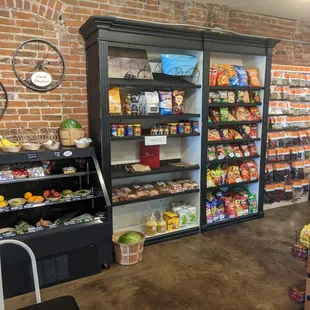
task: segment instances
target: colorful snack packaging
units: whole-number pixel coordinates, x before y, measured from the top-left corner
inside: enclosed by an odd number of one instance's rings
[[[225,128],[227,129],[220,129],[220,135],[223,141],[224,140],[232,140],[233,138],[234,137],[230,134],[229,129]]]
[[[180,114],[184,114],[184,102],[183,104],[184,95],[185,91],[183,90],[174,90],[172,93],[172,106],[173,114],[177,115]]]
[[[248,108],[242,107],[237,107],[236,110],[236,119],[239,121],[249,121],[253,120],[253,117]]]
[[[243,157],[243,154],[240,149],[238,145],[237,144],[233,144],[235,145],[232,145],[233,151],[234,151],[235,157],[239,158]]]
[[[218,73],[218,67],[220,67],[216,64],[213,64],[211,68],[210,67],[209,78],[209,85],[212,86],[216,86],[217,77]]]
[[[237,93],[237,98],[236,102],[239,103],[244,103],[244,91],[242,90],[238,90]]]
[[[239,167],[234,165],[230,166],[228,166],[226,173],[226,183],[229,184],[233,184],[242,182],[241,176],[240,174]]]
[[[222,90],[220,91],[218,91],[221,103],[225,104],[228,103],[228,91]]]
[[[215,91],[210,91],[209,94],[209,103],[212,104],[216,104],[221,103],[219,92]]]
[[[248,198],[249,206],[249,210],[250,214],[257,213],[258,211],[257,206],[257,202],[256,195],[254,194],[250,194]]]
[[[172,107],[172,92],[170,91],[158,91],[159,97],[159,114],[162,115],[171,115],[173,114]]]
[[[235,110],[230,108],[228,111],[228,120],[229,122],[234,121],[236,121],[236,117],[232,114],[235,114],[234,111],[235,113]]]
[[[221,65],[218,70],[217,79],[217,85],[220,86],[230,86],[230,79],[228,70],[227,66],[223,65]]]
[[[250,156],[254,156],[258,155],[257,149],[255,143],[251,142],[248,143],[248,144],[250,155]]]
[[[228,218],[230,219],[238,217],[237,216],[237,214],[234,199],[230,197],[226,197],[225,202],[225,213],[226,213]]]
[[[216,160],[216,149],[214,145],[210,146],[208,146],[207,155],[208,160],[211,161]]]
[[[243,100],[245,104],[251,103],[250,102],[250,98],[249,91],[244,91],[244,93]]]
[[[234,140],[242,140],[242,137],[240,133],[234,129],[229,129],[229,131]]]
[[[258,178],[257,164],[253,161],[247,161],[240,166],[240,170],[242,181],[245,182],[255,180],[259,179]]]
[[[226,157],[232,158],[236,156],[235,155],[233,147],[230,145],[228,144],[224,146],[225,154],[226,152]]]
[[[219,110],[215,108],[210,108],[209,111],[211,120],[213,121],[211,122],[220,122],[220,117]]]
[[[250,86],[249,85],[248,82],[248,76],[246,71],[244,67],[242,66],[238,66],[236,65],[234,66],[238,76],[239,80],[239,86],[246,87]]]
[[[242,137],[245,139],[250,139],[251,127],[250,125],[242,125],[241,127]]]
[[[218,160],[221,160],[226,158],[226,154],[224,150],[224,146],[222,144],[218,144],[220,145],[217,145],[216,150],[216,155]]]
[[[257,138],[257,132],[258,134],[257,125],[251,125],[250,134],[250,138],[253,139]]]
[[[109,90],[109,113],[112,115],[121,115],[122,111],[121,106],[120,92],[120,88],[113,88]]]
[[[259,72],[258,68],[247,68],[246,70],[248,75],[249,85],[249,86],[254,87],[261,87],[261,84],[259,78]]]
[[[211,206],[210,202],[207,201],[206,204],[206,220],[207,224],[212,224],[213,222],[213,217],[211,211]]]
[[[250,107],[250,112],[252,115],[254,120],[259,120],[261,119],[261,115],[259,109],[256,107]]]
[[[221,139],[221,138],[218,131],[216,130],[218,129],[208,129],[208,140],[211,141],[220,141]]]
[[[231,104],[235,103],[236,99],[236,92],[234,91],[228,91],[228,103],[232,103]]]
[[[244,156],[245,157],[246,157],[250,156],[250,149],[248,145],[246,144],[240,144],[240,148]]]
[[[239,86],[240,84],[238,74],[234,66],[232,65],[223,65],[228,67],[227,68],[229,76],[230,86]]]
[[[221,122],[227,122],[229,121],[228,116],[229,115],[228,108],[220,108],[220,118]]]

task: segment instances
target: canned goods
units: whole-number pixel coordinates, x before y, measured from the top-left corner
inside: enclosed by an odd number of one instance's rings
[[[112,124],[111,127],[111,136],[117,137],[117,125],[116,124]]]
[[[169,133],[170,135],[174,135],[177,134],[177,127],[178,123],[169,123]]]
[[[133,136],[133,125],[129,124],[126,125],[125,135],[128,136]]]
[[[141,136],[141,131],[142,133],[141,126],[140,124],[139,124],[133,124],[133,135],[136,136]]]
[[[189,122],[184,122],[184,133],[187,134],[191,133],[191,123]]]
[[[184,134],[184,123],[180,123],[182,122],[178,123],[178,131],[177,129],[178,134]]]
[[[117,125],[117,136],[120,137],[124,137],[124,125]]]

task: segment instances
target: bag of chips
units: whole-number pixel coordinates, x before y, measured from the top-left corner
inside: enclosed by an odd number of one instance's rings
[[[170,91],[158,91],[159,95],[159,109],[160,115],[171,115],[173,114],[172,109],[172,92]]]
[[[229,75],[230,86],[237,86],[241,85],[239,83],[239,78],[236,70],[234,66],[232,65],[225,65],[223,66],[227,66],[227,70]]]
[[[250,111],[252,115],[254,120],[261,120],[261,115],[259,109],[256,107],[250,107]]]
[[[250,103],[260,103],[261,101],[261,100],[260,96],[259,91],[251,91],[250,94]]]
[[[242,182],[241,176],[240,174],[239,167],[235,165],[231,165],[233,166],[228,166],[226,174],[226,183],[229,184],[233,184]]]
[[[258,155],[257,149],[255,143],[251,142],[248,143],[250,154],[250,156],[254,156]]]
[[[259,72],[258,68],[247,68],[246,71],[247,71],[249,84],[252,87],[261,87],[261,84],[259,78]]]
[[[220,117],[219,110],[215,108],[210,108],[209,111],[211,120],[213,121],[211,122],[220,122]]]
[[[240,148],[244,156],[245,157],[246,157],[250,156],[250,149],[248,145],[246,144],[240,144]]]
[[[214,145],[210,145],[212,146],[208,146],[207,155],[208,160],[211,161],[216,160],[216,149]]]
[[[220,141],[221,139],[221,138],[218,131],[216,130],[218,129],[208,129],[208,140],[211,141]]]
[[[224,146],[222,144],[218,144],[220,145],[217,145],[216,150],[217,159],[220,160],[224,159],[226,158],[226,154],[224,150]]]
[[[217,79],[217,85],[220,86],[230,86],[230,80],[229,73],[226,66],[222,65],[221,65],[218,70]]]
[[[232,145],[233,150],[236,158],[239,158],[243,157],[243,154],[240,149],[238,145],[237,144],[233,144],[235,145]]]
[[[253,120],[253,117],[248,108],[242,107],[237,107],[236,110],[236,119],[239,121],[249,121]]]
[[[248,81],[248,76],[246,71],[244,67],[235,65],[235,67],[234,65],[236,71],[238,75],[239,81],[239,86],[246,87],[248,87],[249,86]]]
[[[210,67],[209,80],[209,85],[212,86],[216,86],[217,77],[218,71],[218,67],[220,67],[216,64],[213,64],[211,68]]]
[[[225,104],[228,103],[228,91],[222,90],[224,91],[218,91],[221,103]]]
[[[236,92],[234,91],[228,91],[228,103],[232,103],[231,104],[235,103],[236,99]]]
[[[224,148],[226,155],[226,157],[231,158],[235,157],[234,149],[233,149],[231,145],[227,144],[227,146],[226,144]]]
[[[219,92],[215,91],[210,91],[209,94],[209,103],[212,104],[216,104],[221,103]]]
[[[220,118],[221,122],[227,122],[229,121],[228,117],[229,113],[228,112],[228,108],[220,108]]]
[[[172,93],[172,106],[173,114],[177,115],[180,114],[184,114],[184,102],[183,104],[184,95],[185,91],[183,90],[174,90]]]

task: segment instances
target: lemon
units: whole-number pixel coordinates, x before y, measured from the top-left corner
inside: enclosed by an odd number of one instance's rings
[[[0,208],[5,207],[6,207],[7,203],[5,201],[1,201],[3,202],[0,202]]]
[[[0,195],[0,202],[3,202],[4,200],[4,196],[2,195]]]

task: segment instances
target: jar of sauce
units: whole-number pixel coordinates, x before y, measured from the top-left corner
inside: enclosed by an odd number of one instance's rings
[[[136,136],[141,136],[142,131],[141,126],[141,124],[133,124],[133,135]]]
[[[117,125],[117,137],[124,137],[124,128],[125,126],[121,124],[119,125]]]
[[[128,136],[133,136],[133,125],[129,124],[126,125],[125,135]]]

